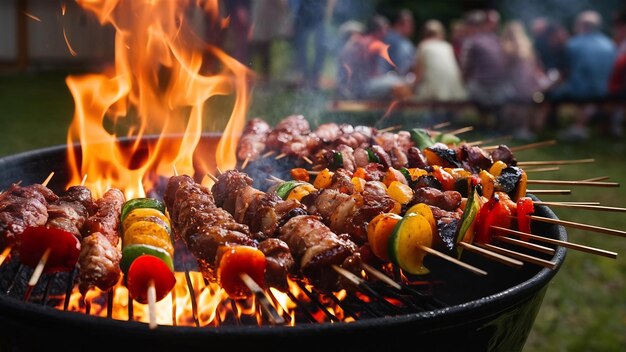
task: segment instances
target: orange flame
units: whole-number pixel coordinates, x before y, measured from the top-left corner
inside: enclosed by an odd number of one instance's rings
[[[249,100],[248,69],[216,47],[205,44],[195,35],[185,13],[194,4],[188,1],[151,0],[146,1],[108,0],[78,0],[79,4],[96,15],[101,24],[111,24],[116,30],[114,67],[106,73],[67,77],[66,81],[75,101],[74,119],[68,132],[68,158],[72,177],[69,184],[77,184],[84,174],[88,175],[86,185],[98,196],[111,187],[122,188],[128,198],[145,196],[159,176],[171,175],[173,165],[183,174],[204,174],[209,171],[206,155],[195,156],[203,130],[207,125],[205,104],[211,97],[233,95],[234,103],[215,157],[218,166],[223,169],[234,168],[236,145],[244,126]],[[197,10],[207,11],[217,19],[217,0],[194,3]],[[218,73],[206,73],[205,57],[215,58]],[[70,147],[76,143],[80,143],[80,151]],[[132,137],[126,142],[121,141],[120,136]]]
[[[379,40],[373,40],[369,45],[368,50],[371,52],[375,53],[381,57],[391,65],[395,68],[397,68],[395,64],[391,59],[388,51],[389,47],[390,46]]]

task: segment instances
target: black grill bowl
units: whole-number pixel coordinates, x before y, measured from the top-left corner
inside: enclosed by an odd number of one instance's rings
[[[151,331],[146,324],[95,317],[73,312],[65,312],[49,307],[23,302],[0,292],[0,349],[5,350],[40,350],[51,348],[66,350],[144,350],[185,351],[200,348],[207,350],[226,348],[233,351],[306,351],[380,351],[407,346],[413,350],[494,351],[517,351],[522,350],[540,307],[550,281],[557,273],[565,258],[566,250],[558,246],[553,257],[539,256],[557,262],[557,267],[552,270],[526,264],[520,269],[511,268],[468,253],[461,259],[486,270],[489,274],[485,277],[478,277],[458,269],[446,274],[445,279],[452,283],[448,307],[422,312],[382,318],[363,319],[350,323],[297,324],[293,327],[275,326],[252,326],[192,327],[161,326]],[[2,189],[19,180],[25,185],[42,181],[52,171],[57,172],[49,186],[56,191],[63,190],[68,179],[66,168],[66,146],[57,146],[0,158],[0,185]],[[567,234],[561,226],[542,223],[533,224],[533,233],[567,241]],[[541,216],[557,218],[548,207],[538,206],[535,211]],[[220,135],[208,135],[203,138],[210,145],[215,145]]]

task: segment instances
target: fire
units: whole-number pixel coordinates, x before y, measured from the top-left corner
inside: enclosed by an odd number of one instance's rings
[[[369,45],[368,50],[371,52],[376,54],[382,58],[395,68],[396,66],[394,62],[392,60],[388,51],[389,47],[390,46],[379,40],[373,40]]]
[[[176,272],[176,285],[170,294],[156,304],[157,323],[161,325],[188,326],[218,326],[235,322],[243,322],[260,325],[265,324],[257,303],[254,298],[234,301],[229,299],[224,290],[215,283],[206,283],[200,272],[189,272],[189,281],[184,272]],[[121,281],[109,292],[104,292],[96,288],[89,291],[84,299],[78,289],[74,288],[69,298],[68,310],[100,317],[109,317],[113,319],[125,321],[130,320],[147,323],[149,319],[148,306],[131,300],[127,289]],[[299,305],[289,297],[295,297],[298,302],[311,307],[315,306],[298,284],[290,280],[288,287],[289,294],[273,288],[267,289],[278,313],[286,318],[286,325],[292,326],[296,324],[296,311]],[[349,322],[354,321],[329,297],[320,297],[320,301],[327,311],[342,321]],[[323,310],[316,309],[310,313],[318,323],[328,321]],[[347,295],[345,289],[335,293],[336,300],[343,301]],[[63,309],[64,299],[59,298],[57,309]],[[306,288],[311,290],[311,285]]]
[[[223,169],[230,169],[236,164],[235,149],[244,125],[249,102],[249,86],[250,72],[246,67],[217,48],[204,43],[193,31],[192,25],[185,14],[190,8],[208,12],[212,19],[219,20],[217,1],[194,2],[161,0],[141,1],[109,0],[78,0],[81,6],[96,15],[102,25],[111,24],[116,30],[114,67],[102,73],[68,77],[66,81],[75,102],[75,114],[67,136],[69,162],[71,174],[70,185],[78,184],[84,175],[88,175],[86,184],[98,197],[111,187],[121,188],[128,198],[145,196],[160,176],[171,176],[174,165],[179,173],[203,175],[210,170],[206,155],[196,155],[204,129],[216,121],[207,121],[207,100],[217,96],[233,96],[234,103],[215,156],[217,166]]]

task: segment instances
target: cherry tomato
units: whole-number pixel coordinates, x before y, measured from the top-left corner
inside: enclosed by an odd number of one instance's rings
[[[488,244],[492,242],[494,231],[493,226],[509,228],[511,224],[511,212],[504,202],[501,202],[497,196],[488,201],[482,206],[477,215],[475,229],[475,235],[474,240],[479,243],[484,243]]]
[[[17,249],[21,262],[26,265],[35,268],[48,248],[50,252],[44,268],[44,273],[66,272],[74,269],[80,254],[81,245],[79,240],[71,233],[60,229],[41,226],[42,227],[27,227],[18,239]]]
[[[532,199],[528,197],[520,197],[517,203],[517,223],[519,231],[531,234],[531,221],[529,215],[534,214],[534,205]],[[530,239],[526,236],[520,236],[520,239],[527,241]]]
[[[131,297],[140,303],[144,304],[148,303],[148,288],[152,280],[156,290],[156,300],[157,302],[164,298],[172,289],[176,282],[175,276],[169,267],[160,259],[151,255],[141,255],[134,260],[128,270],[127,284]]]
[[[217,275],[218,281],[231,298],[242,298],[250,296],[251,293],[240,277],[243,273],[247,274],[261,287],[265,286],[265,276],[266,263],[265,254],[256,248],[248,246],[233,246],[231,247],[225,247],[220,260]]]

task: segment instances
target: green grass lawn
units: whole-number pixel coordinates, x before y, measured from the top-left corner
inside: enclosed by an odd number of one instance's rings
[[[564,264],[550,286],[525,349],[529,351],[584,351],[595,350],[610,351],[624,350],[626,342],[626,238],[569,229],[570,241],[619,252],[619,258],[614,260],[569,250]],[[64,81],[65,73],[0,75],[0,156],[57,144],[65,144],[66,132],[73,114],[73,102]],[[626,186],[625,141],[610,139],[598,135],[586,142],[574,144],[559,143],[555,146],[519,152],[518,160],[542,160],[596,158],[596,162],[592,164],[562,166],[559,172],[529,174],[532,179],[544,178],[574,180],[607,175],[614,181]],[[302,113],[315,123],[326,120],[370,123],[381,115],[328,114],[325,109],[329,94],[325,92],[300,92],[287,88],[264,88],[255,90],[250,116],[260,116],[273,122],[291,113]],[[598,201],[605,205],[626,206],[626,192],[624,188],[561,187],[572,189],[572,196],[545,196],[543,200],[565,200]],[[594,212],[586,210],[553,209],[563,219],[626,230],[626,218],[623,213]],[[389,126],[396,121],[415,124],[415,115],[405,115],[381,122]],[[476,131],[463,136],[470,140],[476,140],[492,134]],[[547,131],[541,137],[547,139],[554,137],[553,132]],[[211,127],[219,130],[224,121],[220,121]],[[469,118],[458,123],[471,123],[473,119]],[[533,185],[532,188],[549,188]],[[512,141],[511,145],[523,143]]]

